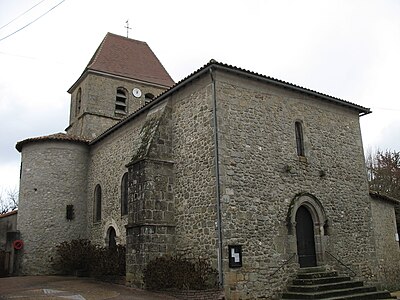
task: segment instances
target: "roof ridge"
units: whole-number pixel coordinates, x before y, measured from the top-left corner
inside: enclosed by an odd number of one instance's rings
[[[181,88],[181,85],[195,77],[198,76],[209,68],[215,67],[219,67],[223,70],[226,70],[236,72],[246,73],[247,76],[254,76],[267,81],[272,84],[278,85],[284,88],[288,88],[333,102],[340,105],[343,105],[356,110],[365,114],[371,113],[370,109],[354,103],[332,96],[325,94],[306,88],[262,74],[231,65],[219,62],[214,59],[212,59],[202,66],[171,86],[166,90],[161,93],[151,101],[130,114],[118,122],[90,141],[88,145],[92,145],[102,139],[111,132],[131,121],[137,115],[161,101],[175,90]]]
[[[129,41],[141,43],[146,44],[148,44],[144,41],[143,41],[127,37],[113,33],[109,32],[107,32],[106,36],[110,35],[120,38],[122,38]]]
[[[52,134],[43,136],[38,136],[30,138],[28,138],[18,142],[17,143],[15,147],[20,153],[22,149],[22,148],[24,144],[33,142],[50,141],[58,141],[77,142],[87,144],[91,141],[90,140],[86,138],[61,132],[60,132]]]
[[[153,51],[146,42],[125,37],[112,33],[108,32],[98,47],[78,79],[67,91],[71,94],[77,86],[85,77],[91,71],[97,71],[116,76],[122,76],[134,80],[144,81],[165,87],[169,87],[175,83],[171,76]]]
[[[145,42],[144,42],[148,47],[151,52],[154,56],[160,65],[164,70],[167,75],[168,75],[171,80],[171,81],[175,83],[175,82],[167,70],[156,55],[150,46]],[[151,77],[150,75],[149,77]]]
[[[94,65],[98,58],[101,51],[102,50],[106,40],[111,33],[108,32],[95,52],[85,69],[85,70],[89,69],[92,65]]]

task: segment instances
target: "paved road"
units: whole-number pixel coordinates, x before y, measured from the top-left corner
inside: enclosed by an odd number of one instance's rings
[[[19,277],[12,277],[0,278],[0,299],[42,300],[40,299],[51,300],[59,300],[63,299],[78,300],[101,300],[105,299],[118,300],[159,300],[163,299],[168,300],[177,299],[166,295],[155,293],[99,281],[89,278],[81,278],[61,276],[21,276]]]

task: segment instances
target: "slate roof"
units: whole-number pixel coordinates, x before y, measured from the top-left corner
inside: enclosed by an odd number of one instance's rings
[[[76,136],[64,133],[57,133],[55,134],[31,138],[26,139],[19,142],[15,146],[18,151],[21,152],[22,148],[25,144],[33,142],[52,141],[66,141],[73,142],[89,144],[89,140]]]
[[[393,198],[379,192],[373,191],[371,189],[369,193],[371,197],[378,199],[387,201],[398,205],[400,204],[400,200],[398,199]]]
[[[89,62],[84,71],[80,77],[69,90],[69,93],[76,86],[87,72],[91,71],[95,71],[137,80],[169,87],[175,83],[171,77],[153,52],[148,45],[144,42],[124,37],[110,33],[107,34]]]
[[[13,215],[18,213],[18,210],[14,210],[3,214],[0,214],[0,218],[9,217],[7,216]]]

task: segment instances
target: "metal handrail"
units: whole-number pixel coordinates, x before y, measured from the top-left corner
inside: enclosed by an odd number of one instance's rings
[[[332,254],[328,251],[324,251],[328,254],[343,266],[352,273],[353,273],[353,276],[357,276],[357,273],[355,272],[348,266],[339,259]]]
[[[295,257],[296,257],[296,253],[295,252],[292,256],[276,269],[273,273],[266,277],[268,278],[272,277],[274,275],[281,269],[285,266],[288,265],[291,260]]]

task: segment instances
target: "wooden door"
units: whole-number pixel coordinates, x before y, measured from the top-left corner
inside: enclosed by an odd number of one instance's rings
[[[304,206],[300,206],[296,213],[296,226],[297,246],[297,250],[299,261],[300,267],[311,267],[316,266],[316,256],[314,234],[314,224],[310,213]]]

